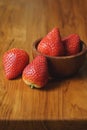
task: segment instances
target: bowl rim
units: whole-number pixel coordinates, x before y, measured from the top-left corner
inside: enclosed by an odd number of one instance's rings
[[[68,56],[49,56],[39,52],[36,48],[36,45],[40,43],[38,42],[40,42],[42,38],[38,38],[40,39],[37,39],[35,42],[34,41],[32,46],[34,50],[40,55],[42,55],[48,58],[59,59],[68,59],[78,57],[82,55],[87,53],[87,45],[81,40],[82,45],[83,43],[84,48],[82,49],[83,50],[78,53],[74,55]]]

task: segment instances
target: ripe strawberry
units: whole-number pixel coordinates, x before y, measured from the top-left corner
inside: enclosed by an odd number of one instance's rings
[[[44,84],[45,86],[48,80],[48,72],[47,61],[45,57],[43,56],[38,56],[28,65],[27,65],[23,72],[22,79],[23,77],[23,79],[26,84],[31,86],[31,88],[36,87],[36,88],[40,88],[44,86]]]
[[[29,62],[29,57],[27,53],[23,50],[21,49],[14,48],[6,52],[5,53],[3,57],[3,63],[5,74],[7,79],[13,79],[19,76],[22,72],[25,67]]]
[[[64,46],[66,51],[66,55],[73,55],[78,53],[79,51],[80,53],[80,37],[76,34],[72,34],[62,40]]]
[[[62,44],[61,45],[61,40],[60,33],[58,29],[59,28],[54,28],[52,31],[47,34],[47,36],[42,39],[39,44],[37,50],[42,53],[46,55],[53,56],[59,56],[64,55],[64,48]]]

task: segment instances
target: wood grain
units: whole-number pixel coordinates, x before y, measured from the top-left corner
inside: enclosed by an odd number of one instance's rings
[[[51,130],[55,130],[59,128],[61,130],[66,129],[64,130],[72,129],[70,130],[77,129],[86,130],[87,128],[86,122],[87,118],[87,105],[86,101],[87,97],[87,59],[83,67],[76,76],[67,79],[55,80],[49,82],[46,87],[40,90],[36,89],[32,89],[26,85],[25,85],[20,76],[17,80],[7,80],[4,75],[2,63],[2,57],[5,51],[14,47],[21,48],[27,51],[30,56],[30,62],[32,59],[32,53],[31,49],[32,47],[32,43],[37,39],[44,36],[54,27],[59,26],[62,37],[67,35],[71,33],[75,33],[79,34],[82,40],[87,43],[87,4],[87,0],[10,0],[12,1],[6,0],[0,0],[0,118],[1,130],[5,130],[5,128],[14,130],[18,130],[17,126],[27,126],[33,129],[46,130],[50,129]],[[28,127],[21,127],[21,130],[27,128]],[[26,121],[23,124],[22,120]],[[18,125],[16,126],[13,124],[15,123]],[[34,123],[35,119],[37,121]],[[6,122],[3,120],[7,120]],[[19,125],[18,124],[19,121]]]

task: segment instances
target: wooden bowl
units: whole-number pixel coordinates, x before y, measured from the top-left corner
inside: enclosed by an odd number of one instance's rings
[[[32,50],[33,58],[34,58],[39,55],[42,55],[46,57],[48,61],[48,67],[49,73],[51,76],[52,77],[66,77],[71,76],[77,73],[78,71],[83,65],[86,58],[87,49],[86,45],[82,40],[81,43],[81,50],[78,54],[70,56],[55,56],[57,57],[52,56],[48,56],[41,53],[37,51],[37,47],[39,43],[41,40],[41,38],[37,40],[33,43]]]

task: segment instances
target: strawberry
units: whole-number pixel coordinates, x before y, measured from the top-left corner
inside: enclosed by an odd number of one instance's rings
[[[28,65],[27,65],[23,72],[22,77],[24,81],[26,84],[31,86],[31,88],[36,87],[36,88],[40,88],[44,86],[44,84],[45,86],[48,80],[48,72],[47,61],[45,57],[43,56],[38,56]]]
[[[10,50],[9,50],[6,52],[5,53],[3,57],[3,63],[5,74],[7,79],[13,79],[19,76],[22,72],[25,67],[29,62],[29,57],[27,53],[23,50],[21,49],[14,48]]]
[[[66,55],[72,55],[76,54],[80,52],[80,37],[76,34],[72,34],[62,40],[64,46],[66,51]]]
[[[52,31],[47,34],[47,36],[42,39],[39,44],[37,48],[38,51],[46,55],[53,56],[59,56],[64,55],[64,48],[62,44],[61,45],[61,40],[60,33],[58,28],[54,28]]]

